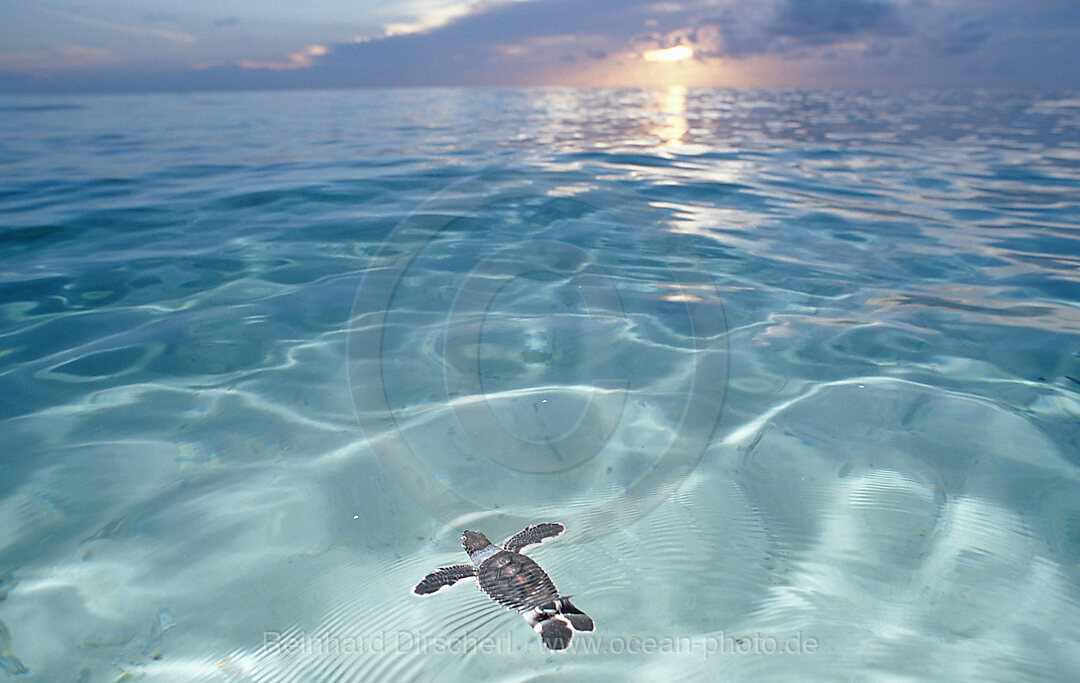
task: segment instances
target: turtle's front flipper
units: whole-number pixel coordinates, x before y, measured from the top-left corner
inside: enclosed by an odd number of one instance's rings
[[[503,549],[513,552],[521,552],[527,548],[541,543],[546,540],[558,537],[565,531],[564,525],[557,523],[543,523],[528,527],[507,539],[503,545]]]
[[[463,580],[476,577],[476,568],[470,564],[461,564],[437,569],[426,576],[414,587],[412,592],[419,596],[427,596],[435,593],[444,588],[450,587]]]

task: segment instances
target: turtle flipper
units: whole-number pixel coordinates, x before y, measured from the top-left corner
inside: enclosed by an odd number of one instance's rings
[[[571,603],[568,598],[559,598],[555,603],[557,611],[564,616],[571,626],[576,631],[593,631],[595,627],[593,620]]]
[[[513,552],[520,552],[529,547],[537,545],[546,540],[558,537],[565,531],[564,525],[557,523],[543,523],[528,527],[507,539],[503,545],[503,549]]]
[[[476,568],[470,564],[461,564],[437,569],[426,576],[413,588],[412,593],[418,596],[427,596],[435,593],[442,589],[453,586],[460,581],[476,577]]]
[[[572,629],[561,619],[551,618],[539,624],[535,628],[540,635],[545,646],[552,650],[562,650],[567,648],[573,635]]]
[[[567,648],[575,631],[593,631],[595,627],[594,622],[566,598],[558,598],[523,612],[525,619],[541,637],[545,645],[552,650],[562,650]]]

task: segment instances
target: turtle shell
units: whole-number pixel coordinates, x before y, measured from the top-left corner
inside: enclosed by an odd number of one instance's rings
[[[557,599],[559,595],[552,581],[539,565],[532,559],[522,554],[503,550],[484,561],[478,569],[477,576],[479,587],[492,599],[509,609],[520,610],[539,605]]]

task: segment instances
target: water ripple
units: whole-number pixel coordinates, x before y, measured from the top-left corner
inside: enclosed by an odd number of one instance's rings
[[[301,681],[626,679],[653,680],[865,678],[1072,680],[1080,670],[1080,341],[1080,100],[1075,93],[558,89],[424,90],[128,97],[8,98],[0,118],[0,387],[5,459],[0,481],[0,669],[39,680]],[[382,466],[372,450],[400,432],[432,479],[488,510],[454,523],[508,536],[511,517],[584,521],[532,554],[598,625],[565,656],[547,653],[526,623],[467,585],[422,601],[408,591],[432,567],[463,561],[456,529],[431,519]],[[593,505],[622,497],[675,439],[698,348],[684,304],[716,293],[678,281],[695,264],[677,245],[702,258],[723,301],[730,366],[722,419],[706,454],[675,494],[633,525],[589,526]],[[478,450],[454,409],[487,404],[505,428],[541,442],[559,437],[593,398],[620,394],[599,380],[628,377],[618,429],[599,453],[539,475],[512,452],[496,463]],[[348,317],[363,275],[389,272],[403,256],[412,259],[381,328],[384,352],[351,370],[381,373],[392,414],[373,415],[386,429],[361,432],[349,387],[346,335],[379,322]],[[465,216],[426,202],[465,178],[503,174],[561,188],[547,197],[493,203]],[[527,265],[538,238],[575,246],[576,266],[502,282],[490,271]],[[588,310],[570,278],[595,261],[617,287],[619,303]],[[595,186],[619,182],[657,218],[647,226],[623,226]],[[446,229],[384,251],[386,237],[408,216]],[[490,307],[447,319],[459,295],[494,290]],[[477,364],[485,393],[449,394]],[[494,650],[435,651],[468,637]],[[797,653],[763,650],[795,640]]]

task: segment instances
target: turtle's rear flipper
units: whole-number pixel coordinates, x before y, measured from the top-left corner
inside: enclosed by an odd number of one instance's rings
[[[558,613],[564,616],[566,620],[575,631],[594,631],[594,624],[593,620],[571,603],[569,599],[565,598],[560,598],[554,602],[555,608]]]
[[[541,636],[545,645],[551,650],[562,650],[568,646],[574,631],[594,631],[594,621],[578,609],[567,598],[560,598],[535,607],[524,613],[526,620]]]
[[[538,624],[534,627],[539,633],[546,647],[552,650],[562,650],[567,648],[573,635],[572,629],[560,618],[550,618]]]
[[[552,609],[546,609],[552,606],[552,603],[547,603],[543,606],[534,608],[522,614],[530,625],[541,637],[545,646],[552,650],[563,650],[567,648],[573,636],[573,631],[569,623],[563,616],[558,614]]]
[[[427,596],[435,593],[442,589],[452,586],[463,580],[476,578],[476,568],[470,564],[461,564],[437,569],[426,576],[414,587],[412,592],[419,596]]]

